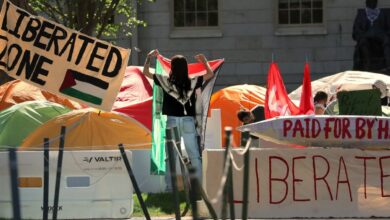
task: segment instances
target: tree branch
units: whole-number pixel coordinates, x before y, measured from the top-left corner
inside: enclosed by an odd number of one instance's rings
[[[11,0],[12,3],[21,8],[22,8],[31,14],[36,15],[36,13],[28,3],[28,0]]]
[[[59,13],[62,18],[63,23],[66,19],[66,18],[63,7],[62,6],[59,1],[60,0],[56,0],[56,3],[58,10],[60,13]]]
[[[114,0],[112,1],[111,1],[110,5],[106,12],[100,21],[101,27],[99,31],[98,30],[97,38],[101,38],[100,37],[105,29],[108,23],[109,18],[112,16],[119,3],[119,0]]]

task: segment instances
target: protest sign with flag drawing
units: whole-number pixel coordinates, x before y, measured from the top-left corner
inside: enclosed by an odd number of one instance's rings
[[[8,0],[4,0],[2,6],[0,14],[0,70],[11,76],[48,91],[59,95],[63,95],[80,102],[103,110],[110,111],[117,95],[121,84],[130,54],[130,50],[115,46],[110,43],[91,37],[39,16],[32,15],[22,9],[17,7]]]
[[[65,77],[59,91],[64,94],[77,98],[81,99],[88,102],[98,105],[102,103],[102,98],[109,85],[107,82],[91,76],[83,74],[74,70],[69,69],[66,73]]]

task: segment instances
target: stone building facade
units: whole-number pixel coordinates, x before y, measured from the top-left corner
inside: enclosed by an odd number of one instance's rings
[[[168,57],[178,53],[187,56],[190,61],[194,61],[193,56],[197,53],[203,53],[210,59],[225,58],[225,63],[216,85],[217,89],[236,84],[248,84],[265,85],[268,70],[272,59],[278,64],[288,90],[290,91],[298,87],[302,82],[304,64],[307,59],[310,63],[312,80],[352,68],[354,47],[355,43],[352,38],[352,28],[357,9],[364,7],[365,0],[157,0],[153,2],[144,2],[138,9],[139,18],[147,22],[148,27],[138,27],[131,40],[132,52],[132,63],[136,65],[142,65],[147,52],[156,48],[164,55]],[[390,1],[379,0],[379,7],[390,7]]]

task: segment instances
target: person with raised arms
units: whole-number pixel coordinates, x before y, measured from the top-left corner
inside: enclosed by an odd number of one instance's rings
[[[195,167],[198,180],[201,182],[202,176],[202,167],[201,160],[197,138],[197,134],[195,124],[195,118],[196,114],[195,110],[196,94],[195,90],[201,87],[203,82],[212,78],[214,74],[206,58],[202,53],[195,56],[196,60],[204,65],[206,71],[205,75],[192,78],[189,78],[188,73],[188,66],[186,58],[181,55],[176,55],[171,58],[171,68],[169,76],[151,73],[149,69],[151,58],[155,57],[159,54],[158,50],[153,50],[148,53],[144,65],[143,74],[154,81],[155,85],[161,87],[163,91],[163,96],[162,113],[167,116],[167,127],[177,127],[179,132],[179,136],[183,138],[186,150],[192,166]]]

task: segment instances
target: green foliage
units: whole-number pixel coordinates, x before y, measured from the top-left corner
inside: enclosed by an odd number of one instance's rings
[[[97,37],[114,38],[121,36],[130,36],[133,29],[137,26],[147,26],[144,21],[137,19],[135,4],[141,4],[143,0],[28,0],[28,4],[34,12],[64,25],[67,27],[77,30],[83,33]]]

